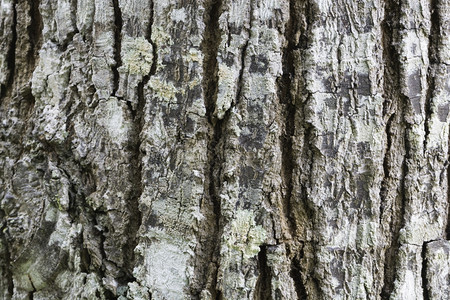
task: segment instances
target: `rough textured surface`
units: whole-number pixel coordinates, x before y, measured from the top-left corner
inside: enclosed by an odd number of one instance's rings
[[[449,220],[450,3],[446,0],[237,0],[75,0],[0,0],[0,299],[402,299],[448,299],[450,287]]]

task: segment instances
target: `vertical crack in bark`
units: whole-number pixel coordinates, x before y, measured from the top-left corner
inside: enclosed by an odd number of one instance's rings
[[[2,209],[0,209],[0,216],[3,220],[0,229],[0,239],[1,239],[4,246],[3,248],[4,254],[3,258],[4,260],[5,266],[1,266],[5,268],[5,273],[6,279],[8,283],[8,287],[7,287],[10,298],[13,296],[14,286],[12,267],[11,253],[9,248],[9,244],[6,235],[7,226],[6,215],[5,211]]]
[[[292,215],[292,199],[293,184],[292,180],[295,163],[293,144],[293,139],[295,132],[295,121],[296,107],[294,101],[291,81],[294,80],[296,71],[295,69],[294,52],[299,43],[295,39],[295,33],[299,30],[299,26],[297,16],[298,13],[295,8],[295,1],[290,1],[289,19],[285,31],[285,38],[287,42],[287,46],[283,49],[282,60],[282,76],[277,79],[278,93],[279,100],[282,106],[281,109],[284,120],[284,125],[283,132],[280,137],[281,141],[281,150],[282,160],[281,173],[282,185],[285,190],[282,196],[283,202],[283,213],[287,221],[291,237],[295,239],[296,226],[295,219]]]
[[[134,251],[139,241],[138,232],[142,222],[142,214],[139,208],[139,201],[144,188],[142,182],[142,158],[143,156],[140,150],[141,146],[141,133],[144,125],[145,105],[146,104],[144,92],[144,87],[148,80],[148,75],[143,81],[138,84],[138,100],[136,112],[132,113],[133,117],[133,143],[130,172],[131,172],[133,186],[131,192],[129,203],[127,207],[129,215],[129,222],[127,228],[128,239],[125,251],[126,263],[124,264],[126,267],[127,281],[130,282],[135,281],[133,274],[135,255]]]
[[[253,14],[254,8],[253,9],[254,1],[250,0],[250,17],[248,33],[248,38],[245,43],[241,50],[241,67],[239,73],[238,82],[238,86],[236,94],[235,103],[235,107],[239,102],[241,97],[243,84],[243,78],[245,67],[245,60],[247,56],[247,51],[250,39],[251,39],[252,31]]]
[[[262,245],[258,254],[258,265],[259,275],[255,287],[255,299],[268,300],[272,300],[272,288],[271,284],[272,280],[271,270],[267,263],[267,245]]]
[[[30,69],[34,69],[39,53],[39,50],[42,43],[42,34],[43,24],[42,17],[39,10],[40,0],[29,0],[31,22],[27,28],[28,32],[30,46],[29,50],[27,54],[28,65],[30,65]]]
[[[293,214],[293,188],[294,190],[293,175],[295,166],[296,158],[294,154],[293,142],[295,133],[295,117],[297,113],[292,81],[296,79],[296,68],[294,52],[301,47],[298,37],[300,30],[300,22],[299,17],[301,14],[299,1],[291,0],[289,4],[289,20],[286,26],[285,33],[285,38],[287,42],[287,46],[283,49],[283,55],[282,59],[283,67],[283,74],[278,80],[278,90],[280,102],[282,106],[282,113],[284,120],[283,134],[280,136],[281,142],[282,162],[281,175],[283,188],[287,191],[282,195],[283,203],[283,213],[287,221],[290,233],[292,239],[289,246],[289,255],[291,258],[291,266],[290,275],[293,281],[298,299],[307,299],[307,293],[302,278],[302,271],[301,260],[304,254],[304,243],[300,241],[298,236],[296,220]]]
[[[214,114],[217,99],[218,83],[218,65],[217,58],[218,50],[221,40],[218,20],[222,9],[222,0],[212,0],[206,4],[204,19],[206,26],[201,47],[204,54],[203,67],[203,85],[206,113],[209,129],[209,138],[207,146],[207,163],[208,168],[205,183],[205,192],[208,203],[204,203],[205,207],[209,206],[212,212],[207,215],[207,220],[204,225],[212,228],[203,228],[210,236],[204,238],[213,240],[209,242],[210,246],[199,251],[204,252],[207,259],[206,264],[201,262],[202,258],[199,257],[195,267],[200,278],[200,286],[192,293],[197,294],[203,290],[209,288],[213,297],[218,298],[220,292],[216,290],[218,265],[210,263],[216,262],[219,256],[220,246],[220,236],[219,232],[220,224],[221,209],[219,193],[221,168],[223,164],[223,159],[218,148],[221,141],[225,126],[229,117],[230,108],[226,113],[224,118],[219,120]],[[213,278],[209,278],[211,287],[208,287],[208,274],[213,274]],[[213,270],[208,270],[208,268],[213,268]]]
[[[427,269],[427,261],[426,254],[427,246],[427,242],[424,242],[422,246],[421,256],[422,260],[421,278],[422,280],[423,298],[424,300],[428,300],[430,299],[428,289]]]
[[[405,202],[405,179],[407,172],[407,160],[409,155],[409,151],[407,143],[407,135],[408,129],[404,128],[405,155],[401,169],[401,179],[398,194],[394,196],[393,203],[386,203],[389,189],[390,171],[390,159],[389,154],[393,146],[393,139],[394,135],[397,130],[393,130],[392,120],[399,120],[406,121],[402,117],[407,101],[400,93],[400,64],[399,53],[395,47],[401,9],[399,1],[391,0],[386,0],[384,10],[384,19],[381,26],[382,33],[384,71],[384,95],[383,112],[386,123],[387,146],[383,164],[384,170],[384,177],[382,181],[382,187],[380,191],[381,204],[380,211],[380,222],[383,218],[382,214],[386,212],[385,207],[392,207],[389,226],[390,230],[385,233],[389,243],[385,251],[384,272],[384,280],[381,295],[381,299],[388,299],[393,291],[395,277],[396,263],[396,256],[400,245],[398,239],[400,234],[400,230],[404,224]]]
[[[383,172],[384,172],[380,190],[380,216],[379,214],[380,224],[381,224],[383,216],[385,209],[386,201],[388,190],[388,185],[387,181],[389,180],[390,176],[390,169],[389,154],[391,150],[392,146],[392,132],[391,134],[392,120],[394,119],[395,113],[392,113],[388,118],[386,125],[385,131],[387,140],[386,145],[385,152],[383,160]],[[389,113],[384,112],[385,117]],[[386,100],[383,102],[386,103]],[[386,97],[386,93],[385,95],[384,97]]]
[[[141,137],[145,122],[146,98],[144,88],[148,83],[151,76],[155,74],[157,61],[156,50],[156,46],[152,39],[152,29],[154,17],[154,4],[152,0],[150,3],[150,21],[145,36],[148,42],[152,45],[153,59],[149,74],[143,77],[137,88],[138,102],[135,109],[130,108],[133,120],[133,134],[134,132],[133,151],[131,168],[133,186],[129,208],[130,220],[128,228],[129,240],[127,244],[126,255],[128,261],[125,265],[129,268],[127,271],[128,276],[127,281],[131,282],[136,280],[134,276],[132,275],[135,261],[135,255],[134,251],[139,242],[138,233],[140,227],[142,223],[142,213],[139,208],[139,201],[144,189],[142,181],[142,162],[143,154],[141,151],[142,138]],[[128,105],[132,102],[127,101]]]
[[[295,232],[292,250],[289,246],[291,265],[290,275],[293,280],[298,299],[321,298],[320,290],[316,283],[309,259],[314,256],[316,244],[308,239],[308,232],[313,232],[315,225],[315,212],[309,203],[308,186],[311,184],[307,181],[312,171],[314,156],[312,143],[314,136],[314,128],[305,119],[308,102],[311,95],[308,89],[306,70],[302,64],[309,60],[308,53],[313,26],[318,19],[318,11],[315,3],[308,1],[299,1],[291,0],[290,5],[290,29],[288,49],[290,57],[288,62],[291,74],[298,82],[299,89],[295,95],[291,94],[291,102],[287,109],[287,126],[291,126],[288,122],[292,122],[292,140],[289,151],[293,152],[294,136],[298,133],[302,139],[298,157],[289,157],[289,152],[286,158],[292,160],[296,158],[303,163],[293,166],[291,178],[292,189],[291,190],[290,207],[298,209],[290,209],[292,214],[295,210],[294,226]],[[294,168],[298,171],[299,180],[299,194],[293,196],[294,188]],[[298,56],[294,57],[294,52],[297,48],[299,52]],[[294,110],[294,115],[290,115],[290,110]],[[302,123],[294,123],[297,119]],[[295,196],[299,198],[295,203]],[[310,247],[304,248],[307,243]],[[295,100],[298,96],[300,101]],[[293,88],[292,83],[289,89]],[[299,66],[299,70],[294,69]]]
[[[31,274],[27,274],[27,276],[32,288],[32,291],[29,292],[28,295],[29,300],[33,300],[34,298],[34,294],[37,290],[34,284],[30,275]]]
[[[113,68],[113,72],[114,78],[113,95],[115,95],[119,87],[119,81],[120,77],[118,69],[122,64],[121,57],[121,34],[123,22],[122,17],[121,10],[119,4],[119,0],[113,0],[114,12],[114,21],[115,25],[114,36],[114,58],[116,63]]]
[[[302,280],[302,273],[303,271],[301,262],[304,257],[304,242],[300,242],[300,247],[299,251],[296,256],[293,257],[291,261],[291,266],[290,275],[294,282],[294,285],[296,290],[297,298],[300,300],[304,300],[308,299],[308,298],[305,286]]]
[[[238,79],[238,87],[236,95],[235,104],[236,105],[238,104],[241,97],[242,90],[243,76],[244,71],[245,67],[245,59],[247,55],[247,50],[250,38],[250,35],[248,39],[246,42],[241,51],[241,66]],[[250,29],[249,31],[249,36],[250,34]]]
[[[8,90],[12,92],[12,87],[14,82],[15,72],[15,55],[17,39],[17,0],[13,2],[13,15],[12,34],[12,38],[11,43],[8,50],[7,57],[7,64],[9,72],[7,84],[7,86],[4,93],[2,88],[2,94],[0,99],[4,97]]]
[[[214,126],[218,121],[214,114],[215,107],[217,99],[218,79],[218,68],[217,55],[221,37],[220,36],[218,20],[220,16],[220,9],[222,5],[221,0],[211,0],[211,3],[208,3],[206,11],[209,11],[205,15],[205,21],[206,26],[202,43],[202,48],[204,53],[203,70],[203,85],[205,96],[205,105],[207,118],[209,123]]]
[[[145,38],[146,38],[148,42],[152,45],[153,56],[152,59],[153,59],[152,64],[150,71],[150,76],[155,75],[157,66],[157,61],[158,57],[157,52],[157,46],[153,40],[152,39],[152,29],[154,21],[154,1],[150,1],[150,21],[148,27],[147,33]],[[145,76],[143,80],[146,85],[150,77],[148,77],[147,79]]]
[[[427,87],[425,103],[425,127],[424,148],[423,150],[425,154],[427,148],[427,144],[430,131],[430,125],[432,110],[432,101],[433,93],[435,89],[435,70],[436,64],[438,60],[438,55],[440,32],[440,26],[439,11],[438,0],[431,0],[430,5],[430,11],[431,25],[429,37],[428,42],[428,52],[429,64],[427,74]]]
[[[448,148],[447,167],[447,221],[445,235],[446,240],[450,240],[450,161],[449,163],[450,157],[450,132],[449,130],[448,141]]]

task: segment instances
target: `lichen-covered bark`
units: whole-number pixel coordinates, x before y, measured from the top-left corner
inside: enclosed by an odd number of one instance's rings
[[[169,0],[0,0],[0,299],[448,299],[449,289],[449,197],[450,4],[445,0],[375,0],[365,1],[343,0],[211,0],[191,1]]]

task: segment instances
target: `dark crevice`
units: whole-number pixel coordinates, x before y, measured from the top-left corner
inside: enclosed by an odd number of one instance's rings
[[[150,6],[151,4],[150,11],[150,20],[147,32],[145,38],[146,36],[147,41],[152,45],[153,54],[153,58],[152,65],[150,71],[150,76],[155,75],[157,66],[157,58],[158,60],[157,51],[157,46],[152,39],[152,28],[154,20],[154,1],[151,1]],[[148,78],[147,81],[144,77],[144,83],[148,82]]]
[[[309,61],[308,52],[313,27],[318,19],[318,9],[312,1],[301,1],[291,0],[289,20],[286,30],[287,47],[283,57],[284,64],[283,69],[283,78],[285,82],[289,82],[286,93],[285,110],[285,132],[291,140],[286,142],[282,151],[282,164],[289,170],[290,174],[287,178],[291,186],[286,199],[288,212],[291,222],[290,226],[293,233],[293,241],[288,249],[291,262],[290,276],[294,282],[295,290],[298,299],[306,299],[321,298],[319,287],[314,277],[314,271],[305,257],[305,251],[310,255],[314,253],[315,241],[306,241],[308,232],[314,233],[316,218],[316,211],[310,202],[308,190],[311,185],[310,178],[314,164],[314,148],[313,144],[315,133],[315,128],[305,120],[307,113],[309,100],[311,96],[306,79],[308,71],[305,67],[305,63]],[[294,174],[299,176],[298,188],[294,188]],[[300,151],[294,155],[294,145],[297,141]],[[300,90],[295,91],[295,85],[291,83],[294,79]],[[311,247],[305,249],[305,243],[310,243]],[[302,164],[295,164],[296,160],[302,161]],[[310,293],[307,293],[307,286]]]
[[[424,300],[429,300],[430,298],[428,289],[429,283],[428,285],[427,272],[427,261],[426,254],[427,246],[427,242],[424,242],[422,246],[421,256],[422,260],[421,279],[422,279],[423,299]]]
[[[79,243],[78,246],[80,250],[80,271],[84,273],[89,273],[89,267],[92,263],[92,260],[88,250],[86,246],[85,248],[85,243],[88,241],[84,241],[83,235],[80,235],[79,239]]]
[[[141,151],[141,145],[142,141],[141,136],[145,121],[145,114],[146,98],[144,92],[144,88],[148,81],[150,76],[146,75],[143,79],[143,81],[138,84],[138,101],[136,110],[132,110],[133,122],[133,137],[131,153],[132,153],[130,168],[132,186],[127,207],[129,215],[129,220],[126,233],[128,238],[124,251],[126,262],[124,265],[128,268],[126,271],[127,276],[126,281],[131,282],[136,281],[133,275],[133,271],[135,260],[135,253],[134,251],[139,242],[138,232],[142,222],[142,214],[139,207],[140,198],[143,192],[144,188],[142,180],[142,162],[143,154]]]
[[[29,300],[33,300],[34,298],[34,293],[37,291],[35,286],[32,280],[30,275],[28,274],[27,274],[29,281],[33,290],[29,292],[28,293],[28,298]]]
[[[303,282],[302,275],[303,269],[302,271],[302,266],[301,262],[304,257],[304,242],[301,242],[300,248],[298,253],[295,255],[291,261],[291,265],[290,276],[293,280],[298,300],[306,300],[308,299],[306,289]]]
[[[400,187],[399,193],[397,196],[397,201],[393,204],[392,211],[391,221],[389,226],[391,235],[390,243],[385,253],[384,272],[384,282],[381,295],[382,299],[389,299],[394,287],[395,277],[397,266],[396,264],[398,251],[401,245],[399,240],[400,234],[400,230],[405,226],[405,217],[407,185],[406,178],[408,171],[407,161],[410,159],[409,155],[410,152],[408,142],[408,129],[405,129],[405,136],[404,134],[406,153],[402,163]],[[406,104],[406,98],[402,97],[402,103]]]
[[[121,44],[122,32],[121,34],[123,22],[122,17],[121,10],[119,6],[119,0],[113,0],[114,12],[114,22],[115,26],[114,35],[114,58],[116,63],[113,68],[114,82],[113,95],[115,95],[119,87],[119,83],[120,77],[118,69],[122,64],[121,57]]]
[[[446,234],[446,240],[449,240],[450,242],[450,164],[449,159],[450,161],[450,156],[448,156],[447,160],[447,165],[448,163],[447,170],[447,220],[445,236]],[[449,131],[448,142],[448,155],[450,154],[450,133]]]
[[[441,13],[439,4],[439,0],[431,0],[430,5],[430,13],[431,11],[430,17],[431,25],[429,39],[428,49],[428,53],[430,65],[435,64],[439,62],[439,44],[442,36],[440,31],[441,27],[440,14]]]
[[[251,39],[251,34],[253,18],[253,9],[254,1],[250,0],[250,16],[248,33],[248,37],[244,45],[241,50],[241,67],[239,73],[238,80],[238,84],[235,101],[235,107],[240,101],[242,93],[243,83],[244,82],[243,78],[245,67],[245,60],[247,56],[247,51],[250,39]]]
[[[255,290],[255,299],[268,300],[272,300],[272,292],[271,294],[272,289],[271,284],[272,278],[271,271],[267,263],[267,245],[262,245],[258,254],[258,267],[259,275],[256,283]]]
[[[425,105],[425,117],[424,132],[425,130],[423,145],[423,152],[425,153],[427,150],[427,145],[428,139],[430,132],[430,124],[432,111],[431,106],[431,102],[432,94],[434,90],[434,79],[432,75],[429,74],[433,71],[432,70],[431,65],[429,68],[427,78],[428,76],[428,86],[426,94]]]
[[[249,38],[244,45],[241,50],[241,67],[239,73],[238,82],[238,86],[235,101],[236,101],[235,104],[236,106],[239,102],[241,97],[243,84],[243,77],[245,66],[245,59],[247,55],[247,50],[250,38],[250,35]]]
[[[42,36],[43,22],[42,17],[40,13],[39,8],[40,0],[29,0],[30,10],[30,14],[31,22],[27,28],[29,39],[30,46],[29,51],[27,54],[27,59],[31,69],[34,69],[35,64],[38,57],[38,53],[42,43]]]
[[[404,128],[405,157],[404,157],[401,169],[393,172],[401,172],[400,188],[394,198],[393,203],[386,203],[388,200],[387,194],[390,188],[389,181],[391,178],[391,159],[390,155],[392,148],[402,146],[395,144],[393,138],[396,131],[393,128],[393,123],[406,121],[401,119],[407,103],[406,98],[400,94],[400,62],[399,53],[395,46],[397,43],[399,23],[401,10],[400,3],[394,0],[387,0],[385,3],[385,12],[384,19],[381,24],[384,68],[384,78],[383,87],[384,91],[383,116],[386,123],[386,130],[387,145],[383,163],[384,175],[380,192],[380,223],[385,219],[383,215],[387,212],[391,213],[388,236],[390,234],[390,240],[385,252],[384,269],[384,280],[382,290],[380,295],[382,299],[389,299],[394,287],[396,268],[396,262],[398,250],[400,246],[399,239],[401,229],[404,225],[404,220],[406,196],[406,185],[407,163],[409,152],[407,143],[408,137],[408,129]]]
[[[13,16],[12,33],[12,37],[11,44],[8,50],[7,57],[7,64],[9,72],[7,86],[8,89],[12,89],[13,83],[14,83],[15,71],[15,55],[17,39],[17,0],[12,3],[13,9]],[[3,89],[2,92],[3,94]]]
[[[218,69],[217,54],[221,38],[219,28],[218,19],[220,16],[220,10],[222,5],[221,0],[213,0],[209,5],[209,10],[207,14],[205,14],[205,20],[206,26],[204,36],[202,43],[202,48],[204,53],[203,72],[204,70],[203,87],[205,95],[205,100],[206,113],[208,118],[208,122],[212,125],[216,124],[218,121],[214,115],[214,111],[217,99],[218,79]]]
[[[145,36],[148,42],[152,45],[153,55],[152,65],[149,74],[143,77],[137,88],[137,93],[138,99],[137,104],[134,108],[130,101],[127,100],[133,120],[133,127],[134,136],[131,162],[131,170],[133,186],[129,204],[130,221],[128,225],[128,232],[129,239],[127,244],[126,255],[128,263],[124,264],[130,268],[127,272],[128,276],[127,281],[131,282],[136,280],[132,274],[135,262],[135,249],[139,242],[138,232],[142,222],[142,213],[139,208],[139,201],[144,189],[142,178],[142,160],[144,155],[141,151],[142,140],[141,136],[145,123],[146,98],[145,89],[149,81],[151,76],[155,74],[157,61],[156,47],[155,43],[151,40],[154,12],[154,4],[152,0],[150,11],[150,21]],[[121,27],[122,20],[119,22]]]
[[[201,287],[195,294],[201,292],[201,290],[209,288],[212,295],[218,299],[220,292],[216,289],[218,266],[210,262],[216,262],[219,256],[220,246],[220,238],[219,227],[221,212],[219,193],[220,180],[219,177],[224,159],[219,155],[220,151],[220,144],[225,125],[229,117],[230,110],[227,111],[224,118],[219,120],[214,114],[217,99],[218,81],[218,69],[217,54],[221,39],[218,20],[221,14],[222,4],[222,0],[212,0],[207,4],[204,19],[206,26],[202,43],[202,50],[204,54],[203,69],[203,87],[207,121],[208,121],[209,133],[207,148],[207,165],[208,167],[205,184],[206,198],[210,202],[205,204],[206,208],[209,204],[213,210],[208,217],[213,219],[207,223],[214,224],[214,227],[205,229],[209,232],[210,247],[202,250],[207,252],[207,262],[206,266],[197,266],[199,274],[213,274],[213,278],[207,278],[203,275],[200,283]],[[209,279],[212,286],[208,287],[208,279]],[[214,270],[206,270],[212,266]]]
[[[430,4],[431,16],[430,14],[431,21],[431,25],[429,37],[428,42],[428,49],[429,65],[427,73],[427,87],[425,103],[425,127],[424,148],[423,147],[424,154],[427,149],[427,144],[430,131],[430,124],[432,112],[432,101],[433,93],[435,89],[435,68],[438,61],[438,54],[440,34],[440,26],[439,11],[438,0],[431,0]]]
[[[309,1],[292,1],[301,7],[298,8],[303,12],[302,15],[302,20],[299,20],[300,32],[298,44],[295,48],[297,49],[304,50],[308,49],[310,42],[310,36],[312,36],[311,29],[312,31],[312,26],[318,17],[318,9],[314,3]],[[302,60],[304,61],[307,59],[302,52]],[[305,71],[307,70],[302,70]]]
[[[7,286],[9,297],[12,298],[14,289],[14,283],[13,278],[12,267],[11,252],[10,252],[8,240],[6,235],[7,229],[7,225],[6,214],[4,210],[0,209],[0,216],[3,222],[2,223],[0,229],[0,238],[3,245],[3,259],[4,265],[1,267],[3,267],[5,272],[4,274],[8,283],[8,286]]]
[[[299,21],[297,18],[298,12],[295,5],[296,1],[290,0],[290,16],[285,31],[285,37],[288,45],[284,48],[282,58],[282,68],[283,72],[281,77],[277,81],[279,98],[282,106],[281,110],[284,118],[284,130],[281,136],[282,165],[281,170],[282,185],[287,190],[283,194],[283,212],[286,217],[290,231],[291,236],[294,237],[296,229],[295,219],[292,214],[292,200],[293,184],[292,180],[295,163],[293,144],[293,140],[295,132],[295,122],[296,108],[293,97],[292,82],[296,75],[294,53],[297,42],[295,39],[296,32],[300,30],[299,25]]]
[[[380,213],[379,218],[381,223],[386,208],[386,204],[387,195],[389,187],[387,182],[390,177],[390,159],[389,154],[392,148],[392,122],[395,116],[395,113],[390,115],[386,123],[385,134],[386,132],[386,145],[385,152],[383,160],[383,172],[384,172],[380,190]]]

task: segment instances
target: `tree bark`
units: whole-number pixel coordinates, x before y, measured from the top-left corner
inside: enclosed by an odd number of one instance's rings
[[[0,0],[0,299],[418,299],[448,299],[450,292],[449,152],[450,56],[450,3],[446,0],[196,0]]]

